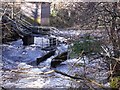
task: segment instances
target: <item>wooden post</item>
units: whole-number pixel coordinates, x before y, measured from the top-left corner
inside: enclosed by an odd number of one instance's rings
[[[29,35],[28,36],[24,36],[24,38],[22,38],[23,44],[24,45],[29,45],[34,44],[34,37]]]

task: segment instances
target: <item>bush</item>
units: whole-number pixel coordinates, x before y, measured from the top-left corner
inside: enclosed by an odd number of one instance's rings
[[[62,9],[60,10],[59,10],[57,14],[55,16],[53,15],[50,16],[50,25],[58,28],[64,28],[71,27],[75,24],[73,24],[74,22],[71,17],[68,16],[68,11],[66,9]]]
[[[114,77],[111,79],[110,86],[112,88],[120,88],[120,76],[116,77]]]
[[[75,57],[78,56],[83,50],[84,54],[88,54],[100,52],[101,50],[101,45],[99,41],[97,40],[96,40],[88,35],[88,37],[86,34],[85,38],[84,36],[82,40],[78,40],[74,42],[73,41],[73,46],[71,46],[72,52],[70,56],[73,57]]]

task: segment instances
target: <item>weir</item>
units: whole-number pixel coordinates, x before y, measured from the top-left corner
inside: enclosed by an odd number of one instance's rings
[[[55,30],[55,29],[54,27],[50,27],[34,26],[27,23],[22,20],[22,18],[13,19],[8,16],[10,15],[4,15],[2,19],[3,26],[3,28],[5,23],[9,23],[11,27],[12,28],[8,29],[14,32],[18,34],[16,35],[20,36],[18,37],[22,39],[24,47],[25,46],[26,46],[34,44],[34,37],[42,37],[47,36],[45,37],[49,39],[49,44],[48,46],[41,49],[42,50],[48,52],[46,51],[50,51],[44,55],[43,56],[36,59],[36,65],[39,65],[39,63],[46,60],[52,56],[54,56],[58,45],[57,41],[59,41],[54,37],[49,36],[51,35],[52,30]],[[61,55],[58,55],[52,60],[51,65],[53,67],[55,67],[66,60],[67,60],[67,52],[64,52],[66,53],[62,53]],[[57,30],[58,30],[57,28],[56,31]],[[53,33],[52,34],[53,36]]]

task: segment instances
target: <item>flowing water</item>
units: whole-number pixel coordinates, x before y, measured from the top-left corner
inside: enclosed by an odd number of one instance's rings
[[[8,88],[50,88],[63,88],[78,87],[82,85],[84,88],[85,84],[81,82],[87,82],[85,81],[75,80],[63,75],[57,73],[53,71],[53,70],[50,66],[51,61],[57,54],[68,50],[68,46],[66,44],[62,44],[58,46],[56,52],[55,56],[52,56],[46,60],[42,62],[37,66],[35,62],[37,58],[41,57],[47,53],[49,52],[41,50],[41,48],[48,46],[48,39],[47,39],[43,37],[35,37],[34,40],[34,45],[27,46],[23,46],[22,44],[22,40],[14,41],[7,44],[3,44],[2,47],[2,60],[3,64],[2,73],[2,86]],[[97,59],[90,62],[88,57],[84,57],[84,60],[82,57],[80,60],[76,59],[69,59],[57,67],[56,70],[66,73],[69,75],[76,76],[85,75],[90,78],[93,79],[94,79],[98,82],[103,83],[103,80],[107,78],[107,70],[103,69],[105,68],[105,66],[101,59]]]

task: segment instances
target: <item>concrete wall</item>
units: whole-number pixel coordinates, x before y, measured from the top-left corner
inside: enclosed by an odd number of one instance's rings
[[[41,6],[41,25],[49,25],[49,21],[50,11],[50,3],[42,3]]]
[[[23,14],[30,18],[34,21],[42,25],[49,25],[49,21],[50,11],[50,3],[46,2],[47,3],[40,2],[32,3],[34,2],[30,3],[22,3],[21,7],[22,11]]]

